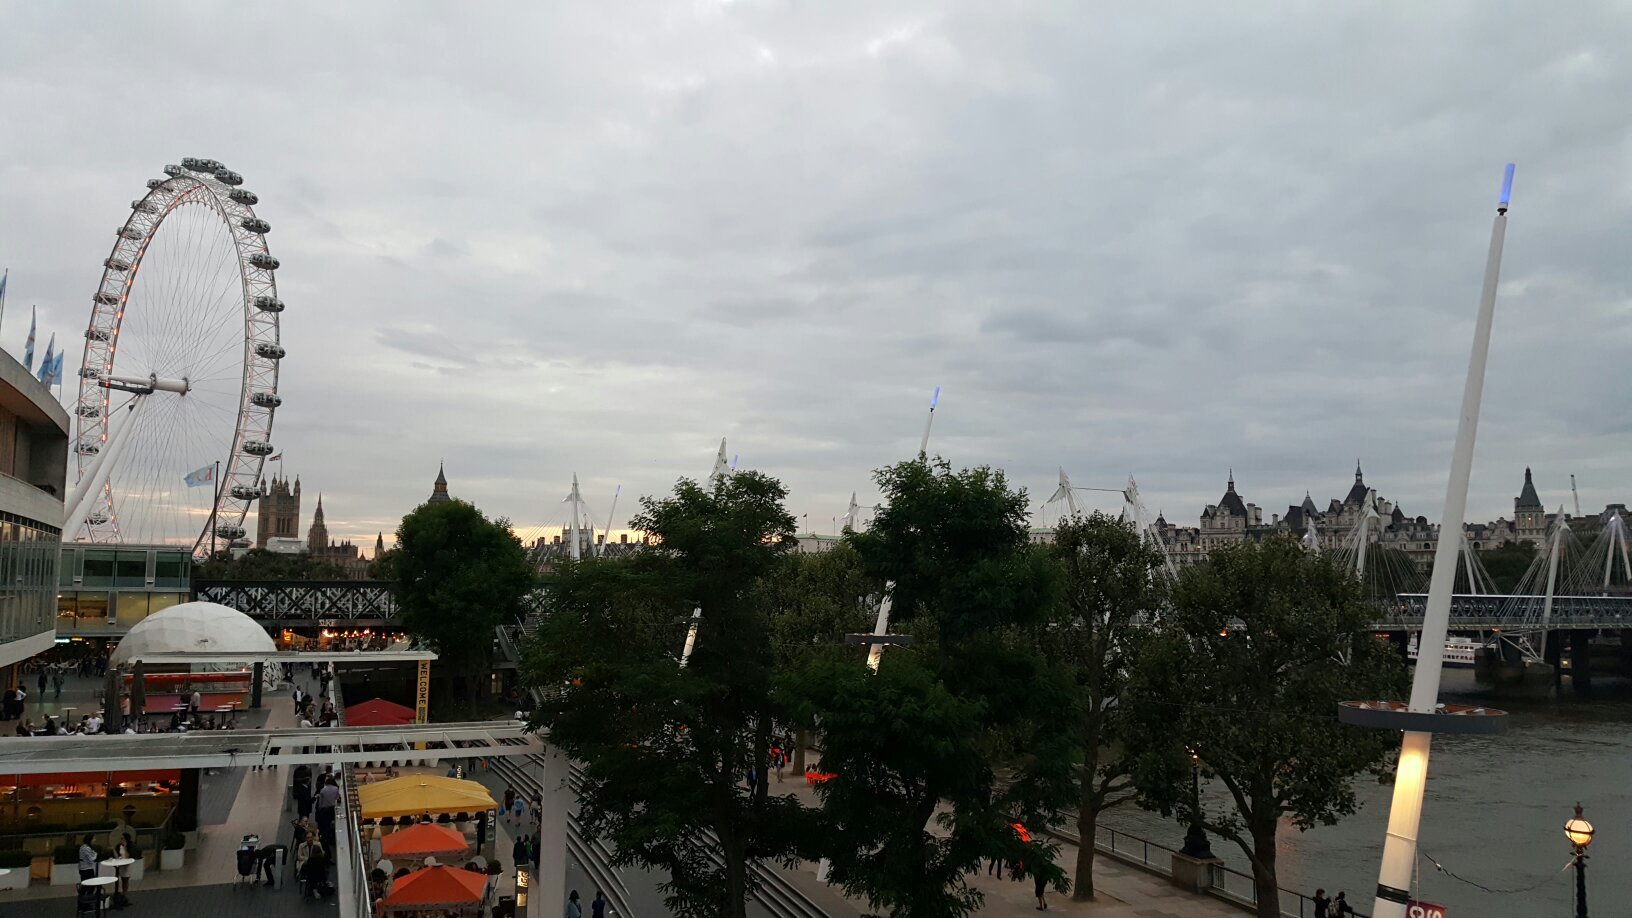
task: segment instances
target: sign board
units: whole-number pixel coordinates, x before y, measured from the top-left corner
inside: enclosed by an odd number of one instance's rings
[[[1407,918],[1446,918],[1447,912],[1444,906],[1416,900],[1409,900],[1407,911]]]
[[[428,722],[428,710],[430,675],[430,660],[419,660],[417,670],[415,716],[415,723],[424,724]]]

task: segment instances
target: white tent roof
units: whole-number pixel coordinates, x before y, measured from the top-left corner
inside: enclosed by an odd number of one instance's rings
[[[122,665],[159,654],[195,653],[261,655],[277,651],[275,643],[262,626],[245,614],[220,604],[208,602],[192,602],[173,606],[149,616],[134,626],[118,644],[111,658],[113,665]]]

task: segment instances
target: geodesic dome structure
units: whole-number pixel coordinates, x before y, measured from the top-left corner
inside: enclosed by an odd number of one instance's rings
[[[132,628],[116,647],[110,661],[114,666],[125,665],[150,655],[178,653],[242,654],[247,658],[276,652],[276,644],[261,625],[243,613],[220,604],[209,602],[191,602],[173,606],[147,617]]]

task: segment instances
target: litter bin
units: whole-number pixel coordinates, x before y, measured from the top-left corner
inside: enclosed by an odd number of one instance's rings
[[[500,896],[494,905],[492,911],[493,918],[516,918],[516,896]]]

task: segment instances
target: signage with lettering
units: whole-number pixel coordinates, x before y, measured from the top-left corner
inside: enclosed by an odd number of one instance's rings
[[[1446,918],[1447,912],[1444,906],[1416,900],[1409,900],[1406,918]]]
[[[430,675],[430,660],[419,660],[418,666],[416,692],[415,723],[424,724],[428,722],[428,710]]]

